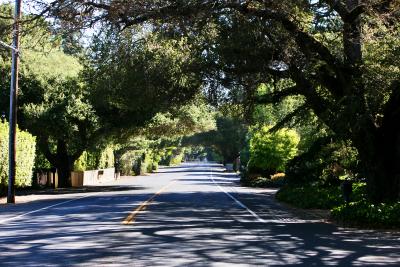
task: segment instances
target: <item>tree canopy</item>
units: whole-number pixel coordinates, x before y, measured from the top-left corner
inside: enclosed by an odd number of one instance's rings
[[[85,64],[84,80],[89,86],[92,93],[89,99],[104,128],[113,128],[143,125],[157,113],[167,111],[171,104],[184,104],[201,91],[206,92],[210,102],[218,106],[227,101],[242,104],[245,112],[251,113],[260,104],[277,104],[290,96],[299,97],[299,101],[275,123],[274,130],[285,125],[294,118],[312,114],[339,140],[350,142],[358,151],[360,174],[367,178],[369,197],[375,201],[398,199],[400,187],[400,127],[399,34],[400,3],[396,0],[377,1],[373,0],[261,1],[183,1],[179,0],[169,1],[82,1],[71,0],[47,2],[40,0],[35,0],[33,6],[38,16],[55,18],[55,28],[62,26],[69,30],[82,29],[95,26],[102,27],[91,49],[89,59]],[[259,90],[261,84],[271,84],[262,95]]]

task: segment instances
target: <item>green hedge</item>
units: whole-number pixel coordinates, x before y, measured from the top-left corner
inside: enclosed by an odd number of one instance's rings
[[[184,153],[180,152],[176,154],[175,154],[171,157],[170,164],[168,165],[172,166],[175,166],[180,165],[183,161],[184,157]]]
[[[144,151],[129,151],[124,154],[123,154],[119,160],[120,160],[120,167],[121,175],[127,175],[125,176],[135,175],[134,169],[134,165],[136,165],[141,156],[143,152]]]
[[[101,150],[95,151],[84,151],[78,160],[75,161],[74,166],[74,170],[77,171],[81,171],[101,169],[111,168],[114,167],[114,155],[112,146],[107,146],[107,147]]]
[[[31,186],[32,182],[33,170],[35,159],[36,142],[36,138],[29,133],[21,130],[17,129],[17,137],[16,160],[16,179],[15,183],[16,187],[24,187]],[[8,165],[8,161],[9,131],[8,124],[4,123],[0,123],[0,186],[4,188],[4,187],[8,185],[8,173],[9,169]]]
[[[167,166],[173,166],[180,165],[182,162],[184,158],[184,149],[182,149],[174,147],[167,147],[169,148],[164,148],[161,152],[161,157],[160,164]]]
[[[160,154],[158,151],[148,150],[136,150],[134,151],[129,151],[124,154],[120,159],[120,166],[122,175],[142,175],[146,173],[150,173],[158,169],[158,163],[160,160]]]

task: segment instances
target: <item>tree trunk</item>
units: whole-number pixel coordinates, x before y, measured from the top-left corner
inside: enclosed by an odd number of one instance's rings
[[[360,158],[367,181],[367,190],[368,196],[374,203],[387,202],[392,202],[398,200],[399,196],[400,182],[400,171],[397,163],[400,162],[400,157],[394,155],[392,148],[393,144],[388,147],[385,140],[380,139],[376,144],[378,149],[373,153],[369,152],[364,154],[360,153]]]
[[[362,57],[362,49],[361,26],[361,20],[359,16],[354,19],[355,20],[349,21],[344,21],[343,30],[343,39],[345,60],[348,65],[353,66],[357,64],[357,63],[361,63]],[[360,0],[346,0],[346,6],[349,11],[353,10],[355,8],[360,4]]]
[[[392,94],[385,107],[382,125],[378,130],[377,136],[375,144],[376,152],[370,163],[370,166],[377,166],[376,171],[371,173],[377,177],[371,177],[368,188],[373,200],[378,201],[386,200],[395,201],[399,199],[400,195],[400,114],[400,82],[396,81],[391,85]]]
[[[56,156],[56,167],[58,171],[59,177],[59,186],[62,187],[69,187],[71,186],[70,175],[73,168],[74,161],[71,158],[68,153],[67,147],[65,141],[59,139],[58,141],[57,139],[57,152],[55,156]]]
[[[400,196],[400,127],[398,123],[393,123],[386,126],[382,127],[375,131],[367,128],[361,133],[355,142],[357,148],[359,152],[359,156],[363,173],[367,180],[367,190],[368,196],[374,203],[386,202],[390,202],[398,200]]]
[[[57,149],[55,154],[50,151],[48,140],[44,139],[39,139],[39,145],[46,158],[51,164],[53,167],[57,168],[59,181],[58,180],[59,187],[67,187],[71,186],[70,174],[73,169],[73,165],[76,158],[69,155],[65,141],[61,139],[57,140]]]

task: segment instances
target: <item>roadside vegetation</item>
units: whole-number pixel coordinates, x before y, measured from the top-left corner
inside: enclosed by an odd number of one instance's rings
[[[330,209],[333,219],[347,225],[399,228],[400,163],[400,18],[398,1],[351,0],[347,1],[217,1],[143,1],[139,4],[128,1],[85,2],[72,0],[56,1],[50,5],[45,1],[35,0],[36,9],[23,15],[22,53],[18,118],[19,128],[33,136],[32,143],[36,148],[34,164],[27,173],[56,168],[61,187],[71,186],[71,171],[113,168],[123,175],[140,175],[157,170],[160,165],[178,165],[185,160],[210,160],[219,162],[241,173],[243,183],[250,186],[279,187],[277,199],[302,208]],[[10,44],[12,36],[12,6],[3,3],[0,7],[0,39]],[[9,52],[0,50],[1,88],[9,88],[10,58]],[[7,117],[9,91],[1,90],[0,107]],[[346,204],[343,195],[342,184],[351,183],[352,191]],[[17,186],[29,186],[32,179],[28,173],[24,181]],[[2,161],[1,180],[5,184],[6,166]],[[5,140],[6,130],[2,130],[0,140]],[[2,160],[7,157],[2,147]]]

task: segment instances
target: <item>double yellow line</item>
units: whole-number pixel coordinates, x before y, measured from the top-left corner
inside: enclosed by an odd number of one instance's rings
[[[133,224],[135,221],[137,216],[140,212],[145,210],[149,204],[154,201],[155,198],[162,193],[169,187],[174,183],[177,181],[175,180],[173,180],[165,186],[163,187],[156,193],[150,198],[142,203],[141,205],[134,210],[126,217],[122,223],[122,224],[126,225]]]

